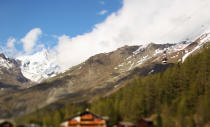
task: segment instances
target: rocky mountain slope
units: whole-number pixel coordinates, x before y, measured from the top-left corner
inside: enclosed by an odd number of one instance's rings
[[[53,53],[49,53],[46,49],[43,49],[43,50],[33,55],[27,56],[22,56],[15,59],[6,57],[4,54],[0,54],[0,95],[2,95],[15,90],[16,91],[22,89],[26,89],[35,85],[47,78],[52,77],[56,75],[61,72],[61,70],[59,66],[56,62],[56,58],[54,54]]]
[[[1,117],[14,116],[28,113],[35,110],[35,109],[43,107],[53,103],[62,103],[62,101],[76,102],[87,101],[91,101],[100,96],[107,96],[122,87],[132,77],[136,75],[146,76],[147,75],[152,74],[163,71],[169,66],[175,63],[180,62],[185,60],[187,56],[191,55],[199,51],[205,43],[209,41],[209,34],[206,33],[194,41],[192,42],[184,42],[176,44],[153,44],[153,43],[143,46],[125,46],[120,48],[115,51],[108,53],[102,53],[91,57],[84,62],[78,65],[71,68],[64,73],[59,74],[56,76],[46,80],[38,85],[19,91],[11,93],[10,95],[0,96],[0,102],[4,105],[0,107]],[[162,63],[162,59],[167,57],[167,63]],[[9,111],[5,110],[10,107]]]
[[[29,80],[22,75],[20,67],[20,61],[16,61],[15,59],[7,58],[4,54],[0,54],[0,88],[1,92],[0,93],[6,89],[13,89],[22,88],[26,88],[30,86],[30,84]]]

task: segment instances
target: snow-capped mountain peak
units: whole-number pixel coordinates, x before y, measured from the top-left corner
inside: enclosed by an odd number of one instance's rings
[[[53,52],[49,52],[48,50],[44,49],[43,50],[32,55],[23,56],[16,58],[21,61],[21,70],[24,76],[29,79],[35,82],[40,82],[45,79],[51,77],[52,77],[61,72],[60,66],[57,63],[56,54]]]

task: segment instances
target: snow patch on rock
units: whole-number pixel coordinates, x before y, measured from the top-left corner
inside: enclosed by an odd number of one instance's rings
[[[0,67],[5,67],[3,68],[9,69],[13,67],[15,65],[12,63],[8,60],[6,59],[8,58],[0,57]]]
[[[192,54],[194,52],[202,47],[205,43],[210,41],[210,33],[204,33],[199,39],[198,43],[197,41],[198,44],[195,48],[190,51],[186,51],[188,52],[182,57],[182,62],[184,62],[186,58]]]
[[[138,61],[136,66],[138,66],[142,64],[147,60],[149,59],[149,56],[147,55],[145,56],[144,56]]]

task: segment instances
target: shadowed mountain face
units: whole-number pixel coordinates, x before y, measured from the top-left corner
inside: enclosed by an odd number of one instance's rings
[[[4,54],[0,54],[0,87],[1,91],[0,95],[4,90],[9,90],[21,88],[25,88],[29,86],[29,80],[22,75],[20,67],[20,62],[15,60],[16,59],[6,58]]]
[[[202,39],[191,43],[167,44],[150,44],[146,46],[125,46],[114,51],[109,53],[104,53],[93,56],[84,62],[78,65],[71,68],[64,73],[58,75],[52,78],[48,79],[41,83],[29,88],[15,91],[9,94],[0,96],[0,105],[1,103],[0,112],[1,112],[0,117],[9,117],[16,116],[28,113],[33,111],[39,107],[39,108],[55,103],[61,103],[64,101],[75,102],[79,102],[86,101],[91,102],[99,96],[108,96],[119,89],[124,86],[129,79],[136,75],[145,76],[156,73],[165,71],[171,65],[185,59],[182,58],[187,56],[197,52],[204,43]],[[165,56],[168,59],[167,64],[163,64],[162,60]],[[20,81],[27,82],[27,80],[23,80],[24,78]],[[8,87],[6,83],[4,87]]]

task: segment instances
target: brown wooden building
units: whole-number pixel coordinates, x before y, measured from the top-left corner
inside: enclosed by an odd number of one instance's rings
[[[14,127],[14,126],[11,122],[7,121],[6,121],[2,123],[0,123],[0,127]]]
[[[119,122],[117,126],[118,127],[136,127],[136,125],[134,123],[130,122],[125,122],[121,121],[123,122]]]
[[[86,112],[83,112],[69,119],[67,123],[67,127],[106,127],[106,121],[102,118],[88,111],[84,111]]]
[[[138,122],[136,127],[155,127],[153,125],[153,121],[146,119],[140,119]]]
[[[153,121],[146,119],[141,119],[135,124],[131,122],[119,122],[117,126],[118,127],[155,127],[153,125]]]

